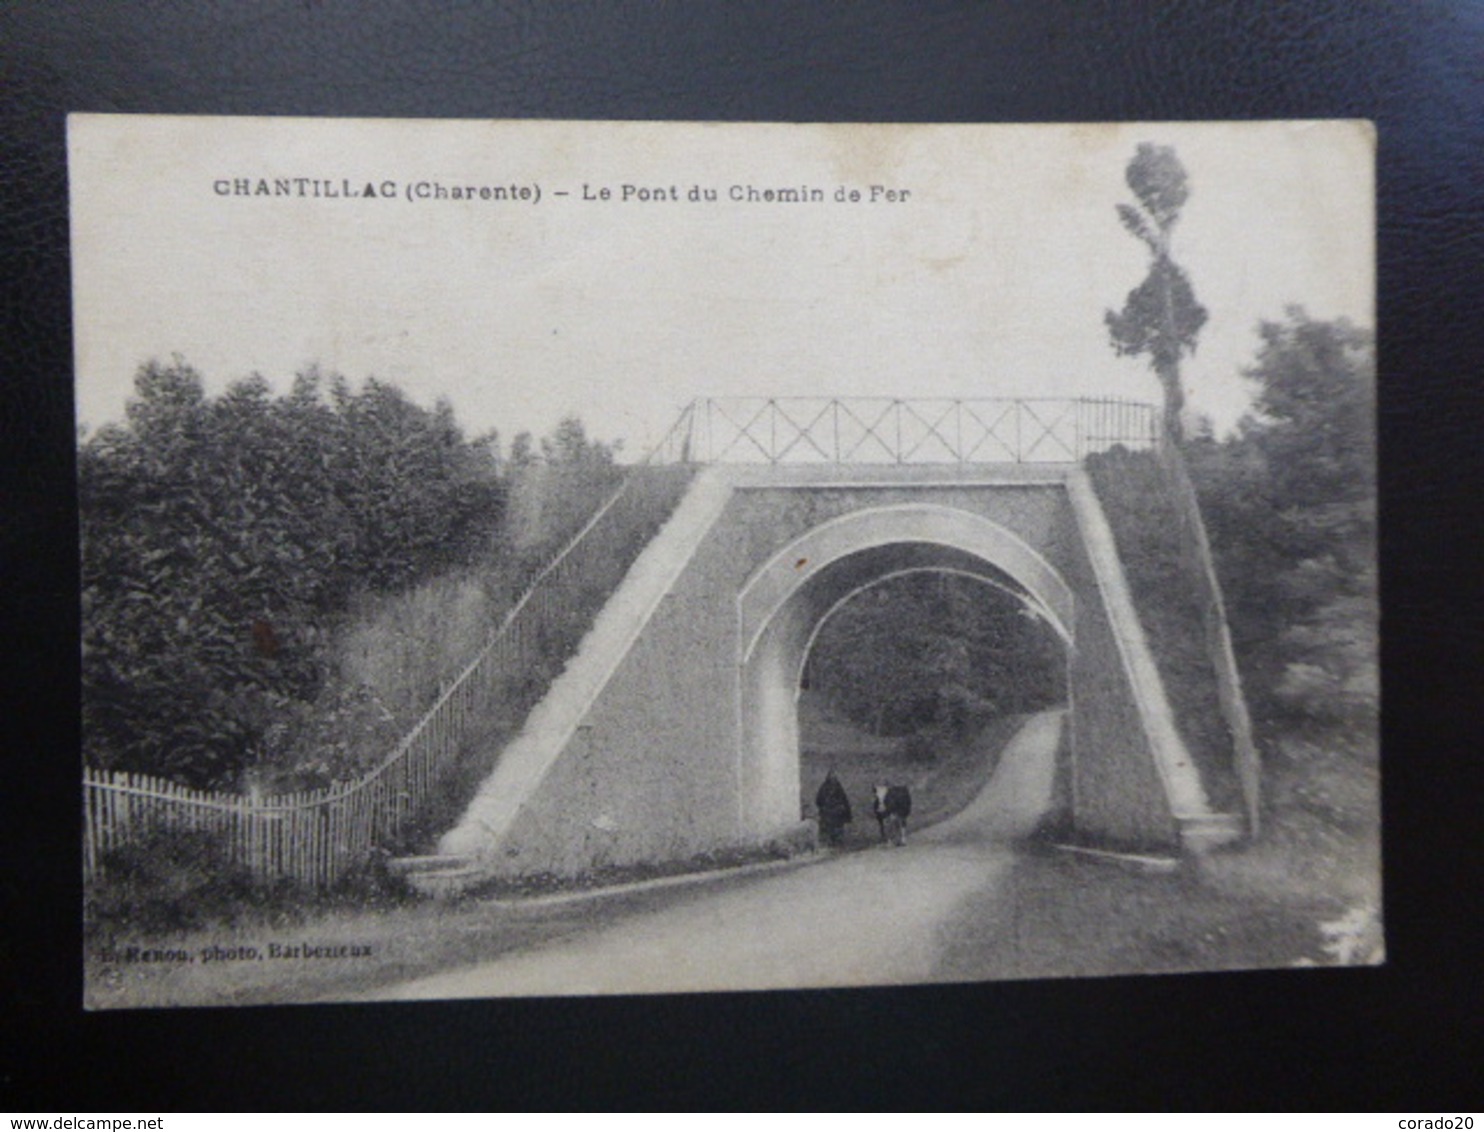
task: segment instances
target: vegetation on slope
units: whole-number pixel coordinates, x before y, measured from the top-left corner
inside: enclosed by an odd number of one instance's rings
[[[915,737],[919,750],[960,742],[978,732],[985,719],[999,715],[1034,712],[1065,701],[1065,650],[1053,631],[1020,600],[982,582],[958,575],[926,572],[895,577],[859,593],[831,615],[821,627],[808,660],[805,683],[843,719],[877,736]]]
[[[1286,321],[1261,326],[1262,347],[1246,376],[1259,383],[1254,412],[1226,441],[1204,436],[1188,445],[1187,458],[1208,526],[1249,698],[1259,721],[1271,726],[1322,727],[1334,734],[1373,735],[1378,696],[1376,536],[1376,477],[1374,447],[1374,347],[1372,335],[1342,322],[1315,321],[1291,307]]]
[[[342,379],[304,373],[279,397],[256,375],[208,397],[200,375],[178,360],[141,367],[125,421],[84,439],[79,454],[82,554],[84,754],[89,766],[145,772],[191,786],[276,792],[353,779],[381,759],[468,660],[500,615],[620,481],[612,446],[588,439],[579,421],[567,420],[539,449],[523,434],[503,460],[494,434],[467,441],[445,402],[424,410],[387,383],[371,380],[355,391]],[[557,655],[572,642],[552,641]]]
[[[1309,875],[1316,884],[1347,891],[1355,902],[1379,907],[1379,615],[1376,565],[1375,364],[1373,335],[1348,323],[1311,320],[1301,308],[1290,308],[1284,321],[1262,324],[1260,351],[1245,375],[1258,384],[1253,413],[1230,438],[1200,437],[1187,446],[1187,458],[1207,523],[1242,677],[1264,763],[1264,802],[1269,814],[1267,842],[1283,856],[1288,875]],[[1261,854],[1248,854],[1255,869]]]

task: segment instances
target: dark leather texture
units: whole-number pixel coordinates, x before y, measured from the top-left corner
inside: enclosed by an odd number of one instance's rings
[[[1478,936],[1462,922],[1478,904],[1480,762],[1474,709],[1484,665],[1479,585],[1483,573],[1484,279],[1484,8],[1475,3],[1321,0],[1140,3],[506,3],[325,0],[13,0],[0,7],[0,179],[4,271],[0,273],[0,438],[5,655],[0,838],[0,1109],[508,1106],[829,1106],[1411,1108],[1477,1102]],[[1184,977],[914,990],[584,1002],[177,1012],[91,1017],[80,1014],[77,802],[77,590],[64,115],[70,111],[293,115],[971,122],[1340,117],[1372,118],[1379,128],[1379,241],[1387,880],[1391,965],[1379,971]]]

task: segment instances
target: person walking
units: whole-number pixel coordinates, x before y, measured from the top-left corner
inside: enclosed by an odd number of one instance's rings
[[[818,816],[820,833],[826,845],[838,848],[843,843],[844,827],[852,821],[852,813],[848,796],[835,771],[831,767],[817,792],[815,800]]]

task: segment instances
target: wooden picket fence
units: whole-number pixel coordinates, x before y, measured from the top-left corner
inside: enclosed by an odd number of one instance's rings
[[[395,796],[381,776],[366,789],[337,790],[332,788],[283,795],[260,801],[239,795],[195,790],[148,775],[88,769],[84,773],[85,806],[84,853],[85,876],[90,880],[101,874],[109,853],[152,832],[167,830],[207,833],[232,862],[243,865],[260,878],[291,877],[315,886],[327,886],[343,875],[349,865],[365,858],[376,844],[377,830],[395,828],[397,816],[412,799],[410,795]]]
[[[211,834],[232,861],[261,879],[291,878],[318,888],[332,885],[376,850],[387,847],[453,770],[470,730],[499,702],[507,702],[536,666],[573,639],[573,612],[583,594],[612,592],[638,548],[648,541],[684,491],[693,469],[687,464],[665,466],[651,460],[635,468],[554,561],[541,572],[491,634],[476,657],[381,764],[359,780],[305,792],[260,799],[232,793],[195,790],[151,776],[87,769],[84,776],[84,860],[86,880],[103,875],[110,852],[163,829]]]

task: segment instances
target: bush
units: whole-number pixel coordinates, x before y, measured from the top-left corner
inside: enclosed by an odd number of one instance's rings
[[[346,688],[361,689],[396,720],[396,730],[404,734],[472,660],[497,622],[501,611],[489,593],[498,583],[485,584],[472,567],[435,578],[402,593],[363,600],[335,643],[331,663]],[[382,748],[383,757],[392,744]]]
[[[254,877],[246,867],[233,862],[218,836],[202,831],[163,828],[103,855],[101,875],[88,884],[84,898],[85,933],[91,938],[142,936],[193,931],[216,925],[234,925],[249,921],[292,923],[315,910],[338,906],[361,908],[395,905],[411,898],[405,882],[388,870],[388,854],[373,852],[347,870],[329,891],[321,894],[288,877],[267,881]]]
[[[917,732],[908,736],[903,747],[903,753],[905,758],[914,763],[930,763],[936,761],[938,754],[938,744],[932,736],[921,732]]]
[[[104,854],[102,876],[91,883],[85,895],[85,920],[91,932],[171,932],[198,929],[212,922],[233,920],[241,906],[257,904],[266,894],[244,866],[233,865],[218,838],[206,832],[168,829],[158,831]]]

